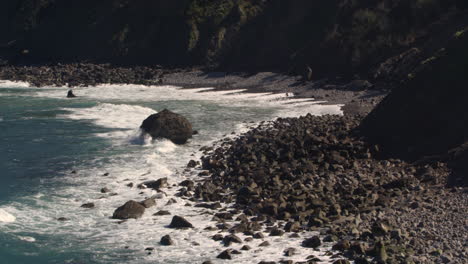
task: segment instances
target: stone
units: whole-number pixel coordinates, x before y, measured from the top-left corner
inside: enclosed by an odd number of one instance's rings
[[[141,218],[145,211],[145,207],[143,206],[139,203],[132,200],[130,200],[115,210],[112,217],[114,219],[132,219],[130,218],[136,219]]]
[[[260,242],[259,247],[265,247],[270,245],[271,244],[267,241],[265,241],[261,243]]]
[[[286,248],[288,249],[284,250],[284,256],[288,256],[288,257],[292,256],[296,253],[296,249],[294,248]]]
[[[95,207],[95,204],[93,203],[84,203],[86,204],[82,204],[81,207],[84,208],[90,209]]]
[[[159,179],[154,181],[150,181],[144,182],[143,183],[138,185],[138,188],[145,188],[143,187],[150,188],[156,190],[161,190],[159,189],[164,188],[168,186],[167,178],[161,178]]]
[[[250,246],[246,245],[244,245],[241,249],[241,250],[246,251],[250,250],[252,248]]]
[[[171,213],[169,211],[161,210],[159,211],[152,215],[157,216],[171,215]]]
[[[166,138],[170,140],[176,144],[185,144],[188,139],[192,137],[193,132],[191,123],[184,117],[178,114],[172,112],[166,109],[164,109],[158,113],[150,116],[144,120],[140,128],[145,132],[149,134],[154,138]]]
[[[181,229],[186,228],[193,228],[193,225],[184,218],[176,215],[176,216],[173,217],[171,222],[169,226],[171,228]]]
[[[232,250],[230,249],[228,249],[220,253],[217,257],[217,258],[222,259],[226,259],[231,260],[232,258],[231,252]]]
[[[74,98],[77,96],[75,95],[74,95],[73,91],[70,89],[67,93],[67,98]]]
[[[166,235],[162,237],[160,241],[160,244],[163,245],[167,246],[175,244],[173,242],[173,241],[169,235]]]
[[[229,246],[233,243],[242,243],[242,240],[238,237],[234,235],[228,235],[223,238],[223,242],[225,246]]]
[[[318,236],[314,236],[310,238],[303,241],[302,244],[303,247],[312,248],[316,248],[320,246],[321,245],[321,241],[319,237]]]
[[[156,202],[154,198],[150,198],[146,199],[139,203],[142,205],[146,208],[150,208],[151,207],[156,206]]]
[[[110,191],[111,190],[105,187],[103,188],[101,188],[100,192],[103,193],[109,193]]]

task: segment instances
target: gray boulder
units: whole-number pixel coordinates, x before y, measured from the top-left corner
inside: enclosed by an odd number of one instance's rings
[[[137,219],[141,217],[145,211],[145,207],[139,203],[132,200],[130,200],[123,205],[116,209],[112,217],[114,219],[128,219],[132,218]]]

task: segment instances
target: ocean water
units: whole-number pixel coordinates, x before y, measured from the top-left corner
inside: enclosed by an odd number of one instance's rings
[[[190,206],[187,201],[174,196],[178,188],[174,186],[161,193],[128,187],[129,182],[136,185],[146,180],[167,177],[171,185],[186,179],[198,180],[196,171],[186,171],[185,167],[190,159],[198,159],[201,155],[199,149],[226,136],[234,137],[261,121],[310,113],[318,115],[341,113],[339,106],[318,104],[309,100],[292,100],[284,94],[248,94],[237,91],[214,92],[209,88],[187,90],[169,86],[107,85],[74,89],[79,98],[65,99],[67,89],[63,87],[34,88],[25,83],[0,81],[0,264],[99,263],[200,263],[209,259],[217,263],[257,263],[262,260],[277,260],[282,258],[283,249],[295,247],[299,249],[298,255],[286,259],[302,260],[314,253],[328,263],[328,258],[323,255],[327,246],[317,251],[299,248],[300,242],[313,233],[303,233],[299,239],[266,237],[272,246],[257,249],[258,240],[248,243],[253,249],[238,256],[232,261],[222,261],[215,258],[225,247],[209,238],[217,232],[203,230],[213,224],[209,210]],[[187,117],[199,133],[185,145],[175,145],[166,140],[153,141],[140,135],[139,126],[147,116],[166,108]],[[121,222],[110,218],[115,208],[132,199],[138,201],[153,196],[157,197],[157,206],[146,210],[142,219]],[[174,230],[166,228],[173,216],[152,216],[160,209],[186,217],[196,228],[189,230]],[[174,239],[175,246],[159,246],[159,239],[168,233]],[[94,209],[84,209],[79,206],[90,201],[96,204]],[[114,195],[100,193],[102,187],[108,187]],[[177,203],[166,205],[170,198],[176,199]],[[58,217],[65,217],[69,221],[57,221]],[[148,247],[155,248],[149,255]]]

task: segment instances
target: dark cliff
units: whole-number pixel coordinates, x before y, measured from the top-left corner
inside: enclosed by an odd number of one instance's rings
[[[3,0],[0,4],[0,56],[14,63],[37,63],[86,61],[133,65],[140,64],[187,67],[196,65],[227,70],[256,71],[274,70],[301,74],[307,64],[313,69],[315,77],[356,74],[372,76],[378,65],[387,59],[424,44],[431,38],[433,24],[444,23],[461,12],[467,6],[466,1],[454,0],[372,0],[360,1],[336,0],[297,0],[293,1],[271,0],[181,0],[177,1],[159,0],[141,0],[137,1],[123,0]]]

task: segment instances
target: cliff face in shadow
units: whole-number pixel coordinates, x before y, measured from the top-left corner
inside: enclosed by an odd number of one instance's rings
[[[467,7],[466,1],[452,0],[374,0],[359,1],[339,0],[318,1],[304,0],[287,1],[277,0],[215,0],[181,0],[177,1],[149,0],[132,1],[128,0],[79,1],[59,0],[5,0],[0,2],[0,56],[14,63],[37,63],[89,61],[131,65],[136,64],[175,66],[192,66],[196,65],[232,71],[256,71],[273,70],[301,74],[307,64],[313,69],[315,77],[357,74],[371,76],[381,63],[414,47],[419,47],[432,38],[431,25],[450,19]]]
[[[468,185],[468,55],[468,27],[463,30],[454,33],[444,49],[439,50],[437,55],[430,58],[424,62],[427,66],[422,70],[414,74],[408,82],[397,89],[393,90],[363,121],[360,130],[374,143],[379,144],[386,157],[395,157],[410,160],[423,160],[430,161],[439,160],[448,161],[450,166],[454,169],[454,181]]]

